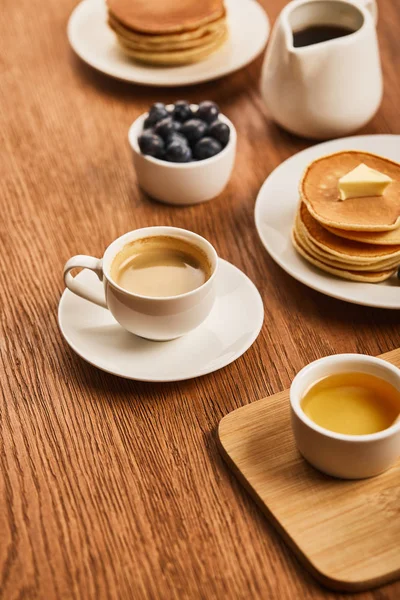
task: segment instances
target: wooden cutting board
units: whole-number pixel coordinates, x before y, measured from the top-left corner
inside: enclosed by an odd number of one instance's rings
[[[400,460],[386,473],[371,479],[355,481],[338,480],[318,472],[301,457],[296,449],[290,426],[289,391],[287,390],[233,411],[221,420],[218,431],[221,450],[227,462],[304,565],[321,583],[333,589],[354,591],[372,588],[400,577]],[[400,368],[400,349],[380,356]]]

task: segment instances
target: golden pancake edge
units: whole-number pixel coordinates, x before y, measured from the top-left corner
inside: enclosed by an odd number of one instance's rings
[[[335,275],[343,279],[360,282],[375,283],[379,283],[388,279],[392,276],[395,271],[394,269],[390,270],[385,270],[381,272],[367,272],[369,271],[360,272],[332,267],[313,257],[309,253],[301,244],[296,235],[295,231],[292,231],[292,241],[293,245],[299,254],[306,260],[313,265],[330,274]]]
[[[156,65],[182,65],[200,61],[206,58],[220,47],[226,40],[228,36],[228,32],[224,32],[214,40],[197,48],[191,48],[166,52],[167,51],[155,52],[140,51],[127,46],[119,39],[118,40],[124,52],[139,62]]]
[[[217,33],[226,27],[226,19],[225,15],[195,30],[173,34],[157,35],[142,34],[131,30],[118,21],[113,15],[109,13],[108,18],[108,23],[111,29],[113,29],[117,36],[128,43],[140,45],[143,48],[151,50],[164,49],[179,45],[185,43],[199,43],[202,38]]]
[[[343,230],[325,225],[325,228],[333,234],[343,238],[368,244],[377,245],[400,245],[400,226],[395,229],[382,232],[364,231],[359,231]]]
[[[360,263],[371,264],[387,259],[395,259],[400,265],[400,245],[396,246],[385,246],[365,244],[357,241],[350,240],[337,236],[327,229],[326,229],[313,217],[305,203],[301,202],[298,210],[299,218],[307,233],[307,237],[312,239],[315,245],[332,255],[333,257],[340,258],[350,263]]]
[[[296,218],[293,230],[299,243],[311,256],[331,267],[353,271],[368,271],[372,272],[381,271],[392,269],[396,269],[399,263],[399,258],[389,258],[381,259],[372,263],[356,263],[340,258],[325,251],[314,243],[312,238],[308,237],[308,233],[298,214]]]

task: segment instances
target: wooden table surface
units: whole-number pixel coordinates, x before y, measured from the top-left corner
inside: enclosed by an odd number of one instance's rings
[[[217,450],[216,429],[221,418],[233,409],[288,387],[294,374],[309,361],[334,352],[363,352],[375,355],[400,346],[399,314],[394,312],[353,306],[322,296],[291,279],[268,256],[257,237],[252,216],[256,195],[264,179],[280,162],[310,144],[280,131],[268,118],[258,92],[261,58],[245,70],[217,82],[180,90],[142,88],[114,81],[85,67],[70,51],[64,30],[76,0],[4,0],[0,16],[0,105],[1,291],[0,534],[0,598],[5,599],[166,599],[255,598],[285,600],[346,597],[323,590],[302,568],[225,465]],[[209,376],[177,384],[147,384],[122,380],[95,369],[76,356],[62,339],[57,324],[57,306],[63,289],[62,266],[73,253],[100,255],[111,240],[130,229],[159,223],[192,229],[210,240],[222,256],[246,272],[259,288],[265,305],[265,323],[256,344],[234,364]],[[239,138],[236,168],[227,190],[211,203],[194,207],[174,208],[152,202],[138,190],[126,137],[129,124],[155,100],[171,101],[183,97],[195,101],[214,98],[237,126]],[[385,95],[381,109],[364,133],[400,133],[400,6],[391,0],[380,0],[379,34],[385,79]],[[364,600],[400,598],[399,583],[358,596]],[[273,22],[285,1],[262,0]]]

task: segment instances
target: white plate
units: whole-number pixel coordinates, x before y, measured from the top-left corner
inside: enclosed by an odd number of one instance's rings
[[[259,292],[247,276],[231,264],[220,259],[217,281],[217,299],[212,311],[204,323],[191,333],[178,339],[167,342],[156,342],[143,339],[127,332],[116,322],[110,312],[78,297],[68,290],[65,290],[60,301],[58,315],[59,326],[66,341],[75,352],[89,363],[105,371],[125,378],[153,382],[179,381],[196,377],[213,372],[231,363],[243,354],[255,341],[262,326],[264,315],[263,305]],[[102,285],[92,271],[84,270],[77,277],[84,282],[101,289]]]
[[[219,78],[244,67],[259,55],[266,45],[270,28],[268,17],[260,5],[254,0],[225,0],[230,37],[220,49],[203,61],[189,65],[174,67],[153,67],[140,64],[130,59],[120,50],[113,32],[107,25],[107,10],[104,0],[84,0],[74,10],[69,20],[67,32],[71,46],[81,59],[94,68],[115,78],[139,84],[155,86],[165,86],[169,87],[195,84]]]
[[[263,244],[273,259],[288,273],[296,279],[308,286],[327,295],[353,303],[368,306],[392,309],[400,309],[400,288],[397,278],[393,277],[386,282],[379,284],[364,283],[347,281],[323,272],[300,257],[291,244],[290,235],[298,202],[298,186],[301,175],[308,164],[318,157],[338,151],[352,149],[372,152],[400,162],[400,135],[369,135],[350,137],[331,141],[316,145],[293,156],[277,167],[266,180],[259,192],[255,208],[255,220],[257,230]]]

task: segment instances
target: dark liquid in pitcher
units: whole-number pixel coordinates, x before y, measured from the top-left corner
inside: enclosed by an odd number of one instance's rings
[[[294,47],[303,47],[346,36],[354,32],[355,31],[341,26],[327,25],[318,25],[316,26],[311,26],[293,33],[293,43]]]

